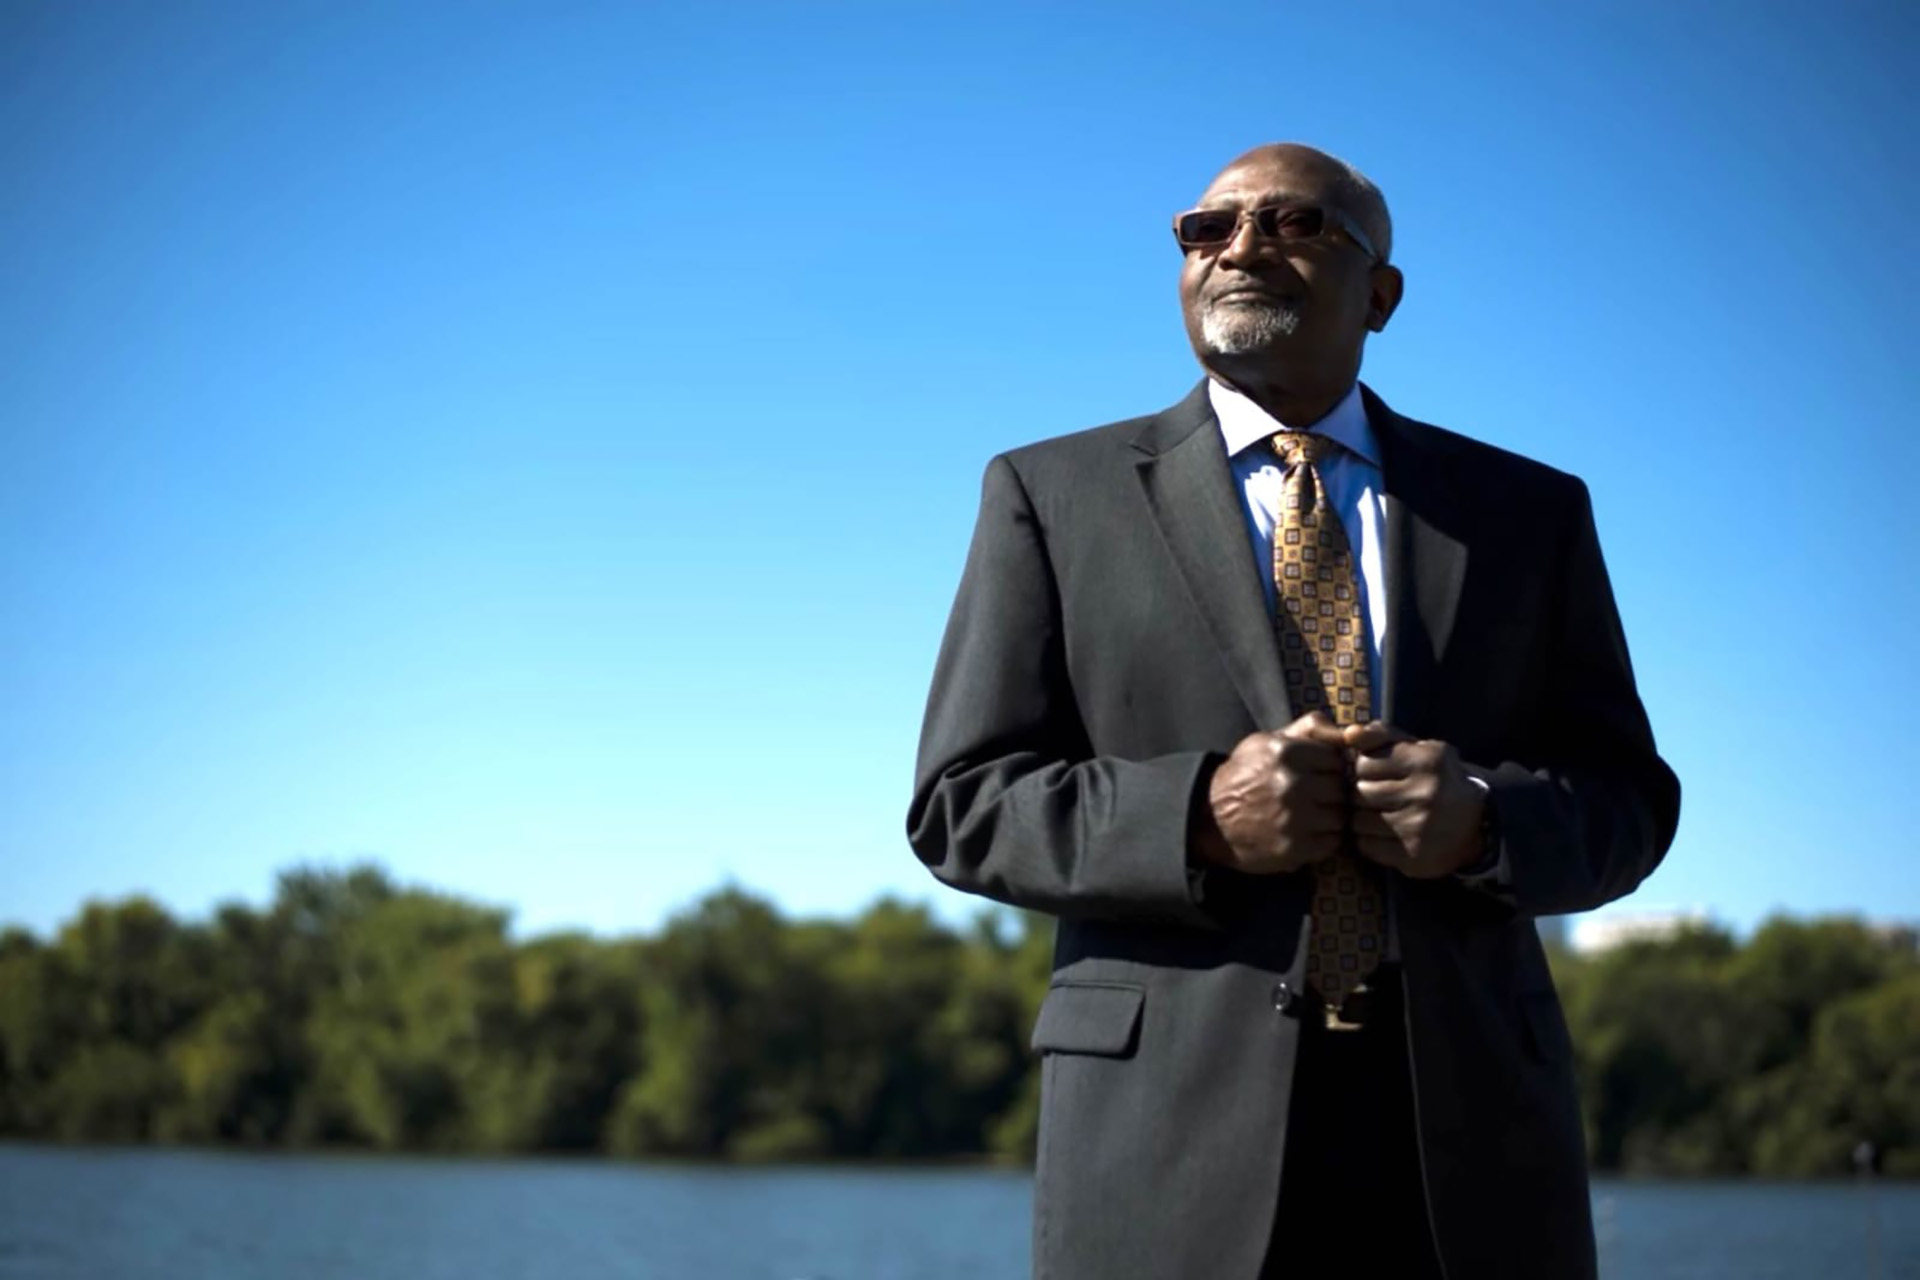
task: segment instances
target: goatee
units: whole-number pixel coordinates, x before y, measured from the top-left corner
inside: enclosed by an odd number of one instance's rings
[[[1207,305],[1202,311],[1201,328],[1203,341],[1210,350],[1219,355],[1241,355],[1254,353],[1272,346],[1294,333],[1298,328],[1301,318],[1299,310],[1289,303],[1233,303]]]

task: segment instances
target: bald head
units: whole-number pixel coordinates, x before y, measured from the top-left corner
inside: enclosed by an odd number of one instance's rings
[[[1258,146],[1233,159],[1208,186],[1208,194],[1227,184],[1236,183],[1250,172],[1265,173],[1282,172],[1298,180],[1302,194],[1329,201],[1355,220],[1372,241],[1382,263],[1391,259],[1392,225],[1386,202],[1378,187],[1354,166],[1332,155],[1300,143],[1278,142]]]

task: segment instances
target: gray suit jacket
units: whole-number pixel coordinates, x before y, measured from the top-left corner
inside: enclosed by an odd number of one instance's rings
[[[1299,1021],[1279,985],[1300,989],[1307,880],[1189,868],[1186,830],[1210,766],[1246,734],[1290,722],[1277,645],[1205,383],[1172,410],[1015,450],[989,463],[976,531],[931,686],[908,825],[912,847],[938,878],[958,888],[1058,917],[1054,978],[1032,1037],[1043,1058],[1043,1102],[1035,1206],[1035,1275],[1061,1280],[1253,1279],[1259,1272],[1278,1198]],[[1583,1277],[1595,1271],[1583,1142],[1568,1035],[1532,917],[1594,907],[1631,891],[1661,859],[1677,825],[1679,783],[1658,756],[1636,689],[1583,483],[1546,466],[1393,413],[1368,390],[1365,405],[1381,444],[1389,526],[1383,719],[1421,736],[1448,740],[1492,788],[1513,881],[1510,903],[1458,883],[1390,877],[1404,966],[1422,1156],[1437,1243],[1452,1277]]]

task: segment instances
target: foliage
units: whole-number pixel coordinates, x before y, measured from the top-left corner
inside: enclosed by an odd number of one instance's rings
[[[1555,967],[1576,1047],[1591,1154],[1597,1166],[1631,1173],[1805,1176],[1844,1173],[1852,1168],[1855,1149],[1867,1142],[1887,1172],[1920,1173],[1920,966],[1911,937],[1877,933],[1855,920],[1775,918],[1743,946],[1723,931],[1702,926],[1665,940],[1633,942],[1591,957],[1560,957]]]
[[[514,940],[506,912],[394,883],[378,868],[288,871],[265,910],[225,904],[206,923],[178,922],[147,898],[88,904],[48,942],[16,928],[0,932],[0,1138],[451,1151],[585,1151],[750,1161],[858,1157],[1032,1156],[1038,1115],[1038,1075],[1025,1041],[1049,981],[1052,930],[1044,919],[992,908],[961,929],[942,925],[923,908],[884,899],[849,921],[787,920],[767,902],[733,887],[710,894],[649,938],[602,940],[574,933]],[[1846,1172],[1860,1143],[1871,1143],[1888,1172],[1920,1175],[1920,969],[1911,940],[1880,935],[1851,920],[1773,920],[1746,942],[1705,927],[1591,956],[1551,955],[1575,1038],[1592,1154],[1599,1167],[1636,1172],[1804,1175]]]

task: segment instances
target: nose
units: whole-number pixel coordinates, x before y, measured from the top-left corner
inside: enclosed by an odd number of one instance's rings
[[[1253,218],[1242,215],[1229,239],[1219,252],[1218,261],[1229,265],[1248,261],[1263,254],[1264,242],[1257,229]]]

